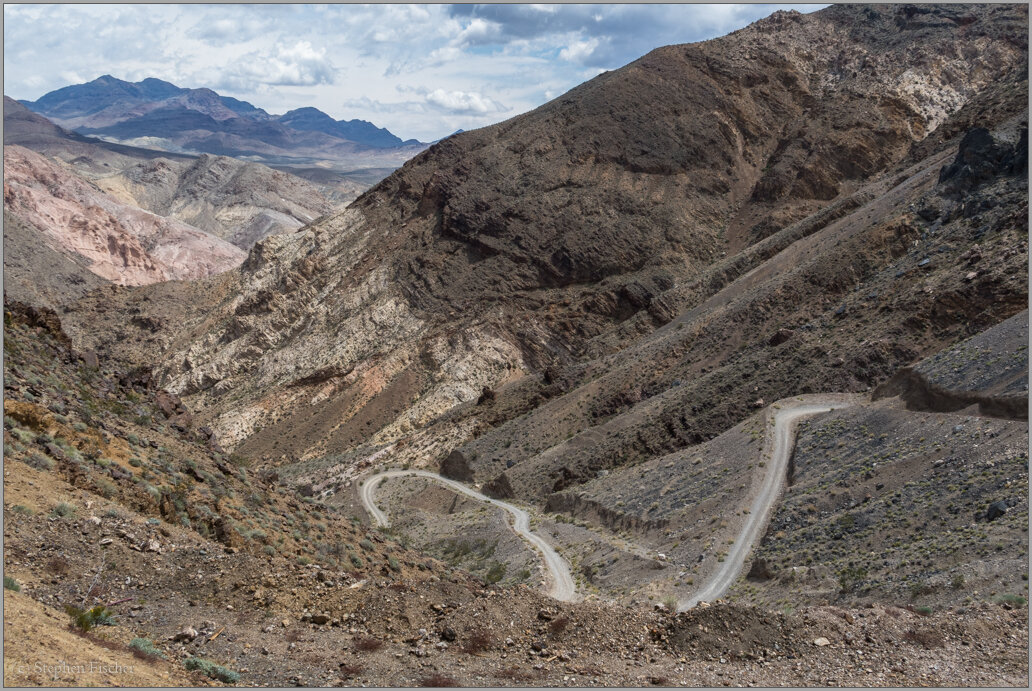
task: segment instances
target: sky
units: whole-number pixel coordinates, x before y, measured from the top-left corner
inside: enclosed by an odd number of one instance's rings
[[[29,101],[62,86],[90,81],[106,73],[133,82],[151,76],[188,88],[204,87],[247,101],[274,114],[312,105],[338,119],[366,119],[405,139],[435,140],[459,129],[471,129],[502,121],[538,106],[606,70],[616,69],[663,45],[700,41],[729,33],[779,9],[814,10],[824,5],[641,5],[242,5],[4,5],[4,94]]]

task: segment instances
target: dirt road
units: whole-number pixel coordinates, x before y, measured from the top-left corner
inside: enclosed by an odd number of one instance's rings
[[[840,400],[824,403],[811,400],[804,403],[778,402],[782,407],[775,412],[773,442],[763,450],[772,452],[767,463],[767,472],[760,490],[750,507],[750,512],[730,551],[715,573],[690,598],[679,602],[679,612],[694,608],[700,601],[712,601],[723,595],[736,580],[743,567],[744,562],[768,521],[771,511],[786,477],[788,463],[792,455],[796,425],[800,419],[850,405]]]
[[[387,516],[376,506],[374,497],[375,489],[382,480],[395,477],[412,476],[427,478],[472,498],[491,504],[504,510],[513,516],[512,529],[516,534],[528,542],[541,554],[544,564],[550,575],[551,586],[548,593],[553,598],[562,601],[573,601],[576,597],[576,588],[568,562],[557,553],[546,541],[530,530],[528,512],[505,502],[484,495],[459,482],[443,477],[438,474],[421,470],[393,470],[379,473],[366,479],[360,487],[360,497],[363,505],[378,525],[386,526],[389,522]]]

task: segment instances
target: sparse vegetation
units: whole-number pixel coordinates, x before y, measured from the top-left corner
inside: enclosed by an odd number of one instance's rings
[[[212,679],[232,684],[239,681],[240,677],[239,673],[206,659],[195,657],[191,657],[184,661],[184,666],[190,670],[199,670],[207,676]]]
[[[137,637],[131,640],[128,645],[135,656],[142,659],[151,660],[156,658],[167,659],[165,654],[154,646],[154,644],[150,639]]]
[[[64,608],[71,620],[70,627],[84,633],[88,633],[97,626],[108,625],[114,625],[114,613],[103,605],[98,605],[88,609],[84,609],[73,605],[66,605]]]

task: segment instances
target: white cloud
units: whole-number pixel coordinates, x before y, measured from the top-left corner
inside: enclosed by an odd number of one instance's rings
[[[564,60],[584,65],[590,59],[598,47],[600,42],[598,38],[591,38],[591,39],[580,41],[576,41],[561,50],[558,56]]]
[[[236,85],[237,88],[252,88],[258,85],[287,86],[310,86],[335,83],[336,70],[326,56],[326,48],[314,48],[309,41],[298,41],[293,46],[278,45],[273,52],[254,52],[243,56],[228,68],[223,83]]]
[[[476,92],[448,91],[438,88],[426,94],[426,101],[443,109],[456,113],[473,113],[482,114],[507,112],[508,108],[501,104]]]

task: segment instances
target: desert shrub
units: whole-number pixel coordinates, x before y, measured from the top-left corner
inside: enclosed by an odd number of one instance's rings
[[[993,601],[998,604],[1008,604],[1014,606],[1023,606],[1027,604],[1027,600],[1024,596],[1009,594],[1005,594],[993,598]]]
[[[24,444],[31,444],[36,438],[35,434],[28,430],[16,427],[11,430],[11,434],[19,441]]]
[[[297,563],[303,566],[311,564],[312,560],[306,556],[302,555],[297,558]]]
[[[388,565],[390,569],[396,572],[400,571],[400,565],[397,559],[393,556],[388,556]]]
[[[357,555],[351,552],[348,552],[348,558],[352,565],[356,568],[360,568],[364,565],[364,561]]]
[[[488,571],[485,577],[486,581],[491,584],[497,583],[503,579],[507,570],[505,564],[500,562],[495,562]]]
[[[105,625],[114,625],[115,622],[113,612],[103,605],[98,605],[89,609],[84,609],[71,605],[65,605],[65,611],[69,616],[71,620],[70,624],[71,628],[76,629],[81,632],[86,633],[98,626]]]
[[[361,548],[367,551],[373,551],[375,548],[374,544],[368,539],[364,539],[358,544]]]
[[[266,555],[271,556],[275,555],[276,551],[274,546],[270,545],[266,545],[263,547],[263,551]]]
[[[13,578],[9,576],[4,576],[3,581],[4,585],[4,589],[9,590],[16,592],[21,592],[21,585]]]
[[[661,603],[663,604],[667,611],[676,613],[678,606],[678,601],[676,597],[677,596],[669,595],[661,598]]]
[[[110,498],[117,494],[117,487],[111,482],[103,478],[94,478],[94,484],[100,494],[106,498]]]
[[[361,652],[375,652],[384,646],[383,642],[375,638],[369,637],[359,637],[354,642],[354,650]]]
[[[24,457],[23,462],[27,465],[38,470],[48,471],[53,469],[54,463],[51,459],[37,452],[31,452]]]
[[[427,677],[422,678],[418,683],[419,687],[436,688],[459,687],[459,683],[455,679],[439,673],[435,673]]]
[[[229,683],[234,683],[239,680],[240,676],[238,673],[225,667],[203,658],[191,657],[184,662],[184,666],[190,670],[199,670],[210,678]]]
[[[30,508],[23,505],[15,505],[11,507],[12,512],[19,514],[29,516],[35,515],[35,512]]]
[[[839,571],[838,580],[840,587],[840,592],[844,594],[855,591],[867,576],[867,569],[862,567],[849,566]]]
[[[965,584],[965,578],[963,574],[958,573],[952,578],[951,583],[951,587],[954,589],[961,589]]]
[[[52,509],[52,515],[62,518],[70,517],[74,517],[77,508],[65,502],[60,502]]]
[[[129,647],[135,656],[142,659],[155,659],[153,658],[167,659],[166,655],[154,646],[154,644],[150,639],[138,637],[130,640]]]
[[[487,629],[479,628],[471,631],[465,638],[462,650],[469,654],[476,654],[488,650],[494,645],[495,639],[494,635]]]

